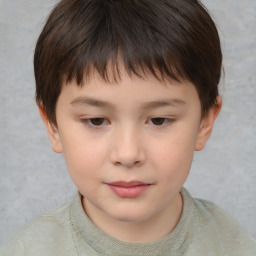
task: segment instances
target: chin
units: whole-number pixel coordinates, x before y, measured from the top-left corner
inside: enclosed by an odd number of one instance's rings
[[[148,216],[148,212],[141,212],[134,210],[132,212],[130,211],[123,211],[118,213],[116,212],[112,214],[108,215],[110,216],[114,219],[121,222],[128,223],[134,223],[143,222],[150,218],[150,216]]]

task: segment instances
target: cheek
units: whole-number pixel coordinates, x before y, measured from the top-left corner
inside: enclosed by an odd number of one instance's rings
[[[156,155],[157,158],[161,159],[161,162],[166,163],[171,161],[173,164],[178,163],[182,165],[184,161],[185,162],[190,162],[192,159],[195,147],[196,137],[196,133],[197,132],[186,129],[187,130],[176,129],[179,130],[169,136],[164,137],[160,140],[156,140],[153,146],[152,144],[151,147],[154,150],[153,155]]]
[[[161,168],[166,174],[166,176],[170,176],[172,180],[178,179],[178,177],[188,176],[187,175],[191,167],[193,157],[193,153],[194,151],[189,148],[183,147],[177,144],[173,144],[172,146],[173,146],[171,150],[167,150],[164,152],[159,152],[159,159],[161,159],[162,160],[158,163],[163,167]],[[175,179],[172,178],[175,177]]]
[[[89,180],[97,174],[102,168],[103,163],[106,158],[106,149],[103,144],[89,138],[74,138],[63,142],[64,149],[64,153],[66,161],[67,167],[71,177],[75,183],[81,179],[84,181]]]
[[[159,165],[156,168],[162,172],[162,175],[160,176],[165,183],[175,187],[182,185],[185,181],[189,173],[191,166],[194,152],[195,142],[195,132],[187,131],[182,131],[178,132],[173,136],[166,140],[161,143],[158,142],[158,146],[155,145],[153,154],[154,158],[155,165]]]

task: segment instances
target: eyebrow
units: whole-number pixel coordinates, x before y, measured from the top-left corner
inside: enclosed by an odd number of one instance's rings
[[[186,105],[186,102],[180,99],[173,98],[171,99],[166,99],[154,101],[147,102],[142,104],[142,108],[145,109],[149,109],[162,107],[175,106],[179,106]]]
[[[97,99],[84,97],[79,97],[75,99],[71,102],[71,105],[87,105],[99,107],[112,107],[112,104],[108,102],[102,101]]]
[[[186,105],[186,102],[183,100],[175,98],[170,98],[172,99],[164,99],[142,103],[141,109],[150,109],[163,107],[174,106],[179,106]],[[109,102],[104,101],[92,98],[84,97],[78,97],[71,102],[71,105],[86,105],[98,107],[103,108],[114,108],[113,104]]]

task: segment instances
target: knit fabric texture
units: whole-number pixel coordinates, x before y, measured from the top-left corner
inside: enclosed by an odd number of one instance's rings
[[[223,255],[228,256],[256,256],[256,243],[237,223],[230,215],[211,202],[204,200],[192,198],[186,189],[182,188],[181,193],[183,200],[183,211],[180,219],[174,230],[168,235],[162,239],[151,243],[130,243],[124,242],[110,236],[102,231],[92,223],[85,213],[81,201],[81,195],[78,191],[70,204],[58,207],[50,212],[39,217],[29,223],[22,229],[8,242],[4,246],[1,251],[0,256],[85,256],[107,255],[112,256],[129,256],[133,255],[138,256],[179,256],[183,255],[188,256],[208,255],[217,256]]]

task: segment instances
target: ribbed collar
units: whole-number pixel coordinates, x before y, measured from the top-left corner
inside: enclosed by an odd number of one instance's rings
[[[107,234],[94,225],[84,212],[81,201],[81,195],[78,191],[71,204],[71,221],[75,230],[74,235],[75,242],[78,249],[78,253],[82,253],[83,248],[88,248],[88,244],[100,255],[109,255],[113,256],[117,255],[122,256],[128,256],[135,255],[139,256],[176,255],[175,252],[184,250],[187,246],[189,242],[188,238],[189,226],[193,215],[194,207],[193,199],[185,188],[182,188],[181,193],[183,200],[183,211],[180,219],[174,230],[170,234],[163,238],[154,242],[148,243],[129,243],[121,241]]]

